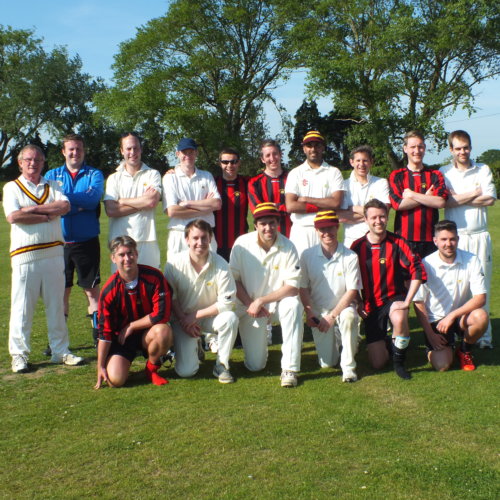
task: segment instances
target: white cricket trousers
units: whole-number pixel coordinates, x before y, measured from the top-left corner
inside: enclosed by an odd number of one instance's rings
[[[470,234],[459,233],[459,240],[458,247],[463,250],[467,251],[476,255],[482,265],[485,278],[485,285],[487,290],[486,303],[484,308],[489,314],[490,310],[491,285],[493,261],[492,260],[492,245],[490,233],[486,231],[482,231],[482,232]],[[488,323],[488,327],[482,338],[490,342],[492,341],[491,319]]]
[[[296,248],[300,259],[302,253],[307,249],[312,247],[320,243],[319,240],[316,229],[312,226],[303,226],[294,223],[291,228],[290,235],[290,239]]]
[[[61,357],[69,352],[69,337],[64,314],[64,292],[65,288],[64,265],[64,260],[62,256],[57,256],[43,259],[28,263],[12,266],[12,283],[9,337],[9,351],[11,355],[20,354],[28,356],[30,352],[30,340],[34,313],[39,296],[43,298],[47,322],[49,343],[53,356]]]
[[[322,368],[333,367],[338,363],[340,355],[340,364],[343,374],[347,376],[351,375],[354,371],[356,367],[355,355],[357,354],[359,339],[359,326],[360,320],[359,316],[353,307],[348,307],[341,312],[336,322],[327,332],[321,332],[316,328],[312,328],[312,332],[317,352],[319,364]],[[340,345],[342,345],[342,352],[340,353]]]
[[[240,306],[237,311],[240,318],[239,330],[244,351],[244,364],[251,371],[260,371],[266,367],[268,352],[266,326],[271,319],[272,324],[280,324],[283,338],[281,366],[282,370],[288,370],[296,372],[300,372],[302,342],[303,338],[303,308],[298,296],[293,297],[287,297],[276,303],[266,305],[272,314],[270,318],[253,318],[246,313],[246,309]]]
[[[238,317],[233,311],[225,311],[214,317],[202,319],[199,323],[203,332],[210,333],[216,333],[218,337],[218,350],[216,364],[219,366],[223,365],[227,369],[229,369],[229,360],[238,330]],[[174,321],[172,325],[174,334],[175,368],[176,373],[181,377],[192,377],[197,373],[199,368],[198,349],[198,339],[190,336],[186,334],[178,322]]]

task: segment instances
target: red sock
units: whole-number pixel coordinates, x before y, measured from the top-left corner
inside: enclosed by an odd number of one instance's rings
[[[168,384],[169,382],[168,380],[160,376],[159,376],[157,372],[161,365],[159,366],[152,364],[148,359],[147,361],[145,370],[148,378],[154,385],[159,385],[157,386]]]

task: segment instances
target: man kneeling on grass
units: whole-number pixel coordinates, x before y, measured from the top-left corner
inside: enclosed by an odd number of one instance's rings
[[[171,299],[169,287],[162,273],[155,268],[137,263],[138,255],[136,242],[130,236],[118,236],[110,242],[111,259],[118,269],[108,280],[102,290],[99,300],[99,335],[96,390],[100,388],[103,380],[113,387],[123,386],[127,380],[130,366],[139,350],[147,359],[145,371],[148,378],[154,385],[164,385],[169,381],[157,374],[160,365],[160,356],[166,354],[173,341],[172,330],[168,322],[170,317]]]
[[[378,199],[372,199],[364,205],[364,214],[369,230],[367,234],[353,243],[351,248],[358,256],[363,288],[363,309],[359,312],[364,320],[368,355],[371,365],[379,371],[387,362],[391,353],[396,374],[407,381],[411,376],[404,366],[406,354],[410,339],[408,316],[409,307],[421,283],[426,281],[426,273],[419,256],[413,253],[406,241],[400,236],[387,231],[388,211],[387,205]],[[387,326],[389,318],[393,328],[392,341],[387,337]]]
[[[435,225],[433,240],[438,249],[423,260],[427,272],[428,280],[419,290],[414,299],[418,318],[426,336],[428,358],[435,370],[444,371],[449,369],[453,361],[453,349],[456,335],[462,339],[456,351],[462,370],[471,371],[476,368],[471,354],[474,344],[482,337],[488,326],[488,314],[484,308],[486,300],[485,276],[479,260],[474,254],[458,249],[457,223],[443,219]]]
[[[213,233],[211,225],[203,219],[195,219],[186,225],[184,233],[188,249],[174,255],[165,267],[165,274],[174,291],[172,305],[174,313],[173,327],[175,334],[175,371],[181,377],[192,377],[198,372],[200,363],[198,346],[202,336],[216,338],[218,343],[217,356],[213,374],[223,384],[233,383],[234,379],[229,370],[229,360],[238,329],[238,318],[233,311],[235,307],[236,286],[228,264],[221,256],[210,250]]]

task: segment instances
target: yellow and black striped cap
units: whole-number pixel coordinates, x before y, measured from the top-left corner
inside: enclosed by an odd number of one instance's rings
[[[313,130],[308,132],[307,132],[302,141],[301,145],[304,145],[310,142],[320,142],[324,144],[326,144],[326,142],[324,138],[319,131]]]
[[[314,225],[315,229],[327,227],[335,225],[339,225],[339,220],[337,215],[334,210],[328,210],[324,211],[318,211],[314,219]]]
[[[254,220],[264,217],[272,216],[275,217],[279,217],[280,213],[275,204],[271,202],[265,202],[257,205],[254,210],[253,213]]]

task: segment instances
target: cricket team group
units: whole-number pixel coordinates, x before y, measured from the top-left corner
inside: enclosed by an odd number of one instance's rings
[[[404,360],[410,341],[408,315],[412,305],[424,332],[429,363],[438,371],[450,369],[456,357],[462,370],[474,371],[473,347],[492,348],[489,302],[492,268],[492,249],[487,220],[487,207],[495,203],[496,192],[489,166],[471,161],[471,137],[460,129],[448,135],[452,163],[437,170],[423,164],[426,147],[423,135],[417,131],[407,132],[403,145],[407,165],[391,172],[388,180],[372,175],[373,153],[369,146],[356,147],[350,154],[352,173],[344,180],[339,169],[324,162],[326,143],[319,130],[306,133],[302,142],[305,162],[289,171],[283,169],[281,145],[270,139],[261,143],[262,172],[253,177],[241,176],[239,151],[227,147],[219,153],[219,177],[196,167],[198,144],[191,138],[181,138],[176,149],[177,165],[163,176],[143,163],[141,141],[137,133],[123,133],[119,144],[123,160],[105,182],[102,172],[85,163],[84,139],[72,133],[61,142],[65,164],[42,175],[45,162],[44,152],[34,144],[23,147],[18,157],[21,176],[3,186],[3,207],[11,229],[12,284],[9,346],[13,373],[29,372],[30,337],[37,298],[43,297],[48,328],[47,354],[55,364],[78,365],[85,360],[70,351],[67,320],[74,277],[86,296],[97,356],[97,390],[103,383],[116,388],[125,385],[133,358],[142,354],[146,359],[145,375],[155,386],[169,383],[158,371],[168,359],[179,377],[194,377],[208,349],[217,354],[212,374],[222,383],[231,383],[230,358],[238,334],[244,354],[244,366],[254,373],[266,368],[272,326],[281,325],[281,387],[296,387],[300,370],[304,323],[311,328],[320,367],[341,367],[343,382],[357,382],[356,361],[362,321],[369,363],[377,371],[392,361],[395,373],[404,380],[412,378]],[[109,222],[110,278],[100,287],[99,219],[102,199]],[[154,212],[160,201],[168,218],[167,259],[162,273]],[[395,210],[394,232],[387,231],[389,209]],[[248,230],[248,210],[252,213],[254,230]],[[339,224],[344,228],[344,242],[339,241]],[[444,208],[444,219],[439,220],[439,210]]]

